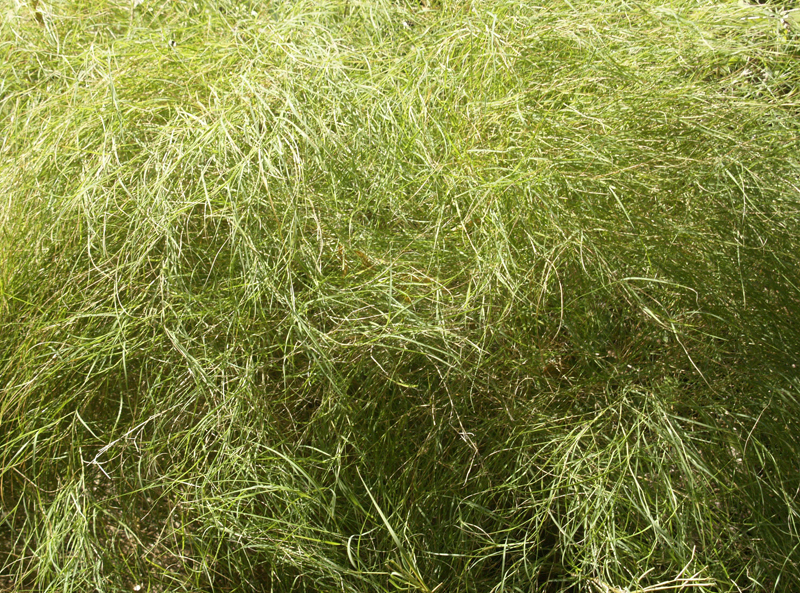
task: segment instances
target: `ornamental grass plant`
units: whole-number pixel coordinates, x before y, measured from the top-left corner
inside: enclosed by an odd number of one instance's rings
[[[0,5],[0,590],[48,592],[515,592],[800,591],[800,34],[783,6],[704,0],[546,0],[293,0],[4,0]]]

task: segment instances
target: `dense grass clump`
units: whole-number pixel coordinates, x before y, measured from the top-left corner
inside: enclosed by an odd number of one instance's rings
[[[20,591],[595,592],[800,590],[800,31],[785,6],[702,0],[624,1],[404,0],[187,1],[9,0],[0,9],[0,589]]]

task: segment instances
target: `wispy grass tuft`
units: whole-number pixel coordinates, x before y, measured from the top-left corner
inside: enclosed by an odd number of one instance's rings
[[[800,374],[800,66],[800,32],[789,6],[721,2],[569,2],[350,0],[245,2],[22,0],[1,6],[0,41],[0,591],[332,591],[515,592],[788,591],[800,588]]]

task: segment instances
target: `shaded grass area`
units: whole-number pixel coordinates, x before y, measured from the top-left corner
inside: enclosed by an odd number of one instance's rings
[[[799,587],[800,396],[800,167],[798,145],[798,33],[772,9],[717,2],[425,2],[93,2],[2,4],[0,215],[0,586],[13,591],[149,591],[788,591]]]

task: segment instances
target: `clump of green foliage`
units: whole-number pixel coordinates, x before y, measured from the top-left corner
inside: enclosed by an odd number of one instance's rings
[[[1,4],[0,56],[0,588],[18,591],[393,591],[454,592],[787,591],[800,589],[800,91],[800,34],[764,8],[710,0],[596,1],[445,0],[421,3],[401,0],[118,0],[15,1]]]

